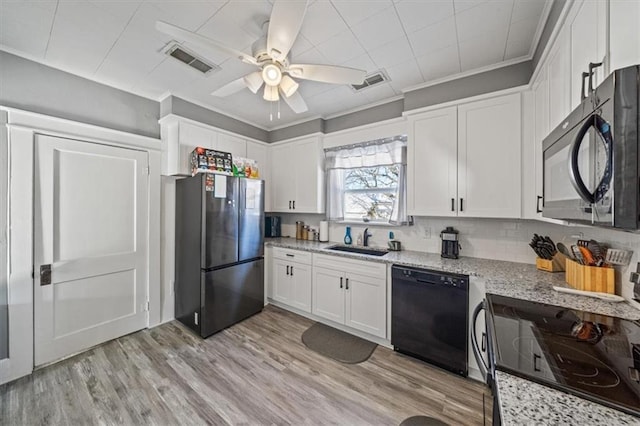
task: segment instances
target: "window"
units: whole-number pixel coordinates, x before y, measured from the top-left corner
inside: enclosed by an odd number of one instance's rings
[[[396,137],[372,141],[325,150],[327,178],[327,203],[328,219],[336,221],[358,221],[399,225],[408,223],[406,212],[406,136],[402,135]]]
[[[380,222],[390,222],[394,204],[397,197],[399,172],[399,165],[369,167],[349,169],[345,171],[343,197],[344,220],[358,220]]]

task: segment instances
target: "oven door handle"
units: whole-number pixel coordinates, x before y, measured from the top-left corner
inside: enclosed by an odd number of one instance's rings
[[[612,176],[613,142],[610,125],[598,114],[594,113],[586,120],[580,128],[572,144],[569,155],[569,174],[571,183],[578,194],[583,200],[591,205],[596,203],[603,199],[608,192],[610,187]],[[584,137],[592,127],[603,140],[607,151],[607,161],[603,175],[600,181],[593,192],[589,191],[584,182],[580,173],[578,162],[580,148]]]
[[[472,316],[472,331],[471,329],[472,337],[472,344],[474,356],[481,374],[487,383],[488,381],[488,377],[489,367],[487,363],[484,359],[482,355],[481,350],[478,343],[478,338],[476,328],[478,318],[481,312],[485,310],[484,301],[478,304],[474,310]]]

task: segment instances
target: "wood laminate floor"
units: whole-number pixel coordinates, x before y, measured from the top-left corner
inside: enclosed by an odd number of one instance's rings
[[[452,425],[483,425],[483,385],[440,370],[379,346],[368,361],[354,365],[342,364],[308,350],[300,341],[301,334],[314,322],[279,308],[268,306],[263,312],[205,340],[200,339],[175,321],[149,330],[144,330],[107,343],[74,357],[36,371],[31,375],[0,387],[0,425],[95,424],[284,424],[397,425],[405,418],[416,415],[436,417]],[[487,397],[487,411],[491,407]]]

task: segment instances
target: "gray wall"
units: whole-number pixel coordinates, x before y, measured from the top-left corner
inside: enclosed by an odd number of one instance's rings
[[[155,101],[101,84],[4,52],[0,50],[0,105],[6,106],[109,128],[156,138],[160,136],[159,117],[159,104]]]
[[[302,123],[280,129],[273,130],[269,132],[269,137],[268,142],[275,142],[315,133],[320,132],[325,132],[325,126],[326,120],[319,118]]]
[[[347,114],[327,120],[325,124],[325,133],[329,133],[350,128],[364,125],[402,116],[404,109],[404,101],[401,99],[380,105],[359,111]]]
[[[484,94],[528,84],[533,72],[532,61],[527,61],[512,65],[454,80],[405,93],[404,104],[405,111],[439,104],[465,98]]]
[[[8,245],[7,234],[7,206],[8,202],[7,185],[7,181],[9,173],[8,168],[8,147],[6,121],[7,123],[7,115],[5,111],[0,111],[0,360],[8,357],[8,301],[7,285],[8,278],[7,263],[8,259],[7,254]]]
[[[549,41],[552,32],[557,23],[561,13],[567,2],[567,0],[554,0],[538,44],[533,56],[533,69],[535,70],[540,60],[542,54]]]
[[[251,138],[266,142],[270,139],[267,131],[238,120],[200,106],[174,96],[169,96],[162,101],[161,106],[161,116],[172,114],[187,118],[206,124]]]

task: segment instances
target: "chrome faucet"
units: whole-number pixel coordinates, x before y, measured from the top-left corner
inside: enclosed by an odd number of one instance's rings
[[[369,238],[370,237],[373,235],[368,232],[368,228],[365,228],[364,232],[363,233],[363,246],[366,247],[368,246],[368,242]]]

